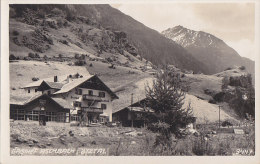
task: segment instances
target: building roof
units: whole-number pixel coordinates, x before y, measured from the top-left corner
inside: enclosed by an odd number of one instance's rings
[[[132,107],[128,106],[128,107],[122,109],[112,113],[115,114],[124,110],[126,110],[136,112],[149,112],[150,113],[155,111],[151,108],[149,107]]]
[[[69,102],[61,98],[52,98],[54,101],[64,108],[69,109],[73,107],[71,106],[73,105],[69,104]]]
[[[40,86],[40,85],[43,81],[44,80],[40,80],[30,83],[23,87],[21,88],[27,88]]]
[[[28,100],[32,97],[28,96],[24,96],[14,95],[10,95],[10,104],[21,105],[22,105]]]
[[[113,113],[115,113],[121,110],[130,106],[131,106],[131,100],[130,95],[128,99],[124,99],[120,97],[120,99],[113,101]],[[132,104],[135,104],[145,99],[146,97],[145,93],[144,92],[140,92],[140,93],[141,94],[137,95],[134,96]]]
[[[81,77],[83,78],[72,79],[71,82],[68,83],[64,85],[63,86],[60,90],[54,93],[55,94],[67,93],[68,92],[82,84],[87,81],[93,78],[96,80],[98,80],[99,84],[101,84],[101,85],[105,91],[107,91],[112,97],[113,98],[118,99],[117,95],[108,87],[95,75],[88,75],[90,76]]]
[[[38,94],[36,95],[35,95],[26,100],[23,105],[25,105],[43,96],[43,94]]]
[[[45,96],[46,97],[47,97],[52,100],[56,103],[63,108],[69,109],[72,108],[72,105],[68,102],[65,100],[61,98],[54,98],[49,96],[45,94],[37,94],[39,95],[35,95],[29,98],[27,96],[27,99],[23,99],[22,101],[10,101],[10,104],[17,105],[27,105],[33,101]]]
[[[47,83],[47,86],[48,84],[50,88],[57,89],[61,89],[62,88],[64,84],[62,83],[55,82],[43,81]]]
[[[88,80],[95,75],[90,75],[88,76],[76,79],[72,79],[71,82],[68,83],[64,85],[63,86],[60,90],[54,93],[55,94],[65,93],[68,92],[79,85]]]
[[[54,77],[50,77],[46,78],[40,79],[39,80],[28,84],[22,88],[27,88],[40,86],[43,81],[47,82],[51,82],[55,83],[54,81]],[[63,75],[57,76],[58,80],[58,83],[65,83],[68,76],[72,74],[65,74],[67,75]],[[82,75],[85,76],[85,75],[86,74]]]

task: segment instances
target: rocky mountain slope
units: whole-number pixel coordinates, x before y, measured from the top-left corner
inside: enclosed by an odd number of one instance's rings
[[[30,51],[40,53],[40,55],[52,56],[62,54],[66,56],[73,55],[76,53],[83,53],[87,52],[105,58],[112,56],[112,60],[116,60],[122,56],[126,56],[123,60],[123,64],[127,62],[134,63],[138,62],[145,63],[146,59],[156,65],[171,64],[183,69],[191,70],[198,72],[208,73],[206,67],[183,48],[171,40],[164,37],[159,33],[147,27],[139,22],[108,5],[10,5],[10,53],[26,56]]]
[[[41,57],[73,57],[76,55],[86,55],[92,58],[98,58],[114,64],[139,68],[141,66],[147,65],[148,61],[141,58],[136,49],[129,41],[126,34],[122,31],[110,30],[103,27],[93,19],[78,16],[72,18],[65,11],[58,8],[48,8],[44,11],[44,5],[40,5],[40,7],[35,7],[35,5],[27,6],[29,5],[16,5],[10,7],[10,19],[9,23],[10,27],[9,43],[10,47],[10,54],[21,57],[28,56],[29,53],[37,54]]]
[[[218,73],[225,70],[226,68],[236,66],[245,66],[248,71],[254,75],[254,62],[251,60],[240,56],[235,50],[228,46],[225,42],[218,38],[210,34],[201,31],[197,31],[191,30],[181,26],[175,26],[177,27],[170,28],[162,32],[164,36],[171,39],[183,47],[192,54],[194,58],[205,64],[210,74]]]

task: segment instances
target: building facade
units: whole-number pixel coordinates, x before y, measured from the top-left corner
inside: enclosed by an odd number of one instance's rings
[[[45,94],[44,94],[32,97],[29,101],[24,103],[25,104],[10,104],[10,119],[18,120],[33,121],[47,121],[66,122],[66,123],[70,122],[70,107],[68,103],[62,99],[52,98]]]
[[[145,127],[147,123],[146,120],[146,115],[151,112],[154,112],[151,108],[147,107],[146,103],[146,99],[142,99],[144,100],[138,101],[136,102],[113,113],[113,122],[120,122],[122,126],[129,127]]]
[[[38,97],[34,95],[33,98],[22,104],[16,104],[14,103],[10,104],[10,118],[17,120],[27,120],[40,121],[40,115],[46,115],[47,121],[68,122],[74,121],[79,122],[85,121],[90,124],[93,123],[104,123],[112,120],[112,101],[119,98],[95,75],[88,75],[83,77],[79,75],[75,76],[70,75],[64,80],[59,81],[57,76],[54,77],[54,81],[47,81],[43,80],[38,86],[33,86],[37,91],[38,95],[46,95],[42,97],[49,100],[47,101],[53,103],[46,103],[42,106],[39,99],[38,103]],[[33,94],[27,90],[29,89],[32,90],[32,86],[28,86],[23,88],[27,94]],[[31,103],[37,99],[36,103]],[[61,106],[57,106],[58,103]],[[45,109],[44,111],[39,109]]]

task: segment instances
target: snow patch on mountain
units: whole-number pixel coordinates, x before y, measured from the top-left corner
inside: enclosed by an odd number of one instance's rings
[[[184,47],[195,46],[205,47],[210,46],[217,47],[220,40],[221,39],[219,39],[212,35],[201,31],[197,31],[191,30],[179,25],[172,28],[170,28],[162,32],[163,35],[168,38],[171,39],[177,43]]]

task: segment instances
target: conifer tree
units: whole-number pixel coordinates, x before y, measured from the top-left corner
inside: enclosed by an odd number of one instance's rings
[[[152,86],[146,86],[146,97],[147,105],[152,108],[154,112],[147,115],[149,121],[150,129],[161,133],[166,139],[170,139],[172,133],[179,137],[181,136],[180,128],[184,127],[188,124],[194,122],[194,118],[189,110],[183,108],[184,101],[185,97],[185,87],[181,80],[181,76],[180,73],[173,72],[166,68],[165,70],[159,72],[156,77],[156,81],[155,79]]]

